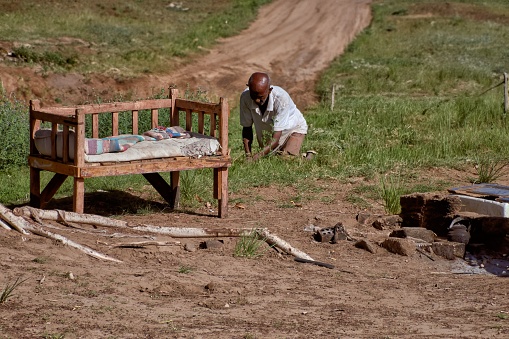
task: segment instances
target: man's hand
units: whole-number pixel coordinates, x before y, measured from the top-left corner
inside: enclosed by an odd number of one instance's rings
[[[249,154],[249,157],[246,153],[246,162],[251,163],[252,163],[260,159],[263,155],[262,153],[258,153],[254,155]]]

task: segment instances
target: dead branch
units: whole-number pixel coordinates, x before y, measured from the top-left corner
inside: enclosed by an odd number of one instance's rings
[[[165,242],[157,241],[142,241],[140,242],[133,242],[117,244],[111,246],[111,247],[116,248],[139,248],[149,246],[180,246],[181,244],[180,242],[176,241],[169,241]]]
[[[82,251],[88,255],[98,259],[106,260],[121,263],[122,261],[106,255],[96,251],[86,246],[77,243],[61,235],[44,230],[37,226],[33,225],[29,225],[26,229],[33,233],[50,239],[59,241],[68,246],[78,249]]]
[[[162,234],[177,238],[194,238],[217,237],[234,237],[247,236],[254,230],[250,228],[230,229],[221,229],[199,228],[191,228],[169,227],[164,227],[149,225],[140,225],[138,226],[133,226],[132,229],[140,231]]]
[[[30,217],[34,219],[40,219],[51,220],[66,223],[74,222],[79,223],[90,224],[98,226],[113,227],[128,227],[128,223],[124,221],[114,219],[91,214],[82,214],[59,210],[43,210],[25,206],[26,207],[16,208],[13,211],[14,214],[20,216]]]
[[[0,218],[4,220],[6,222],[13,228],[19,232],[23,234],[30,234],[25,230],[30,226],[28,222],[29,221],[27,221],[21,217],[15,215],[7,208],[4,205],[0,204]]]
[[[44,230],[20,216],[14,215],[11,211],[1,204],[0,205],[0,214],[2,218],[8,222],[14,228],[20,232],[24,234],[30,234],[26,231],[30,231],[34,234],[42,236],[50,239],[59,241],[68,246],[78,249],[91,256],[100,259],[112,261],[121,263],[121,261],[98,252],[88,247],[79,244],[61,235]]]
[[[5,229],[10,231],[11,230],[12,230],[10,226],[4,221],[2,221],[4,220],[0,218],[0,227],[4,228]]]
[[[315,260],[305,253],[291,246],[290,244],[276,236],[272,234],[266,229],[257,229],[256,231],[259,237],[265,241],[271,246],[275,246],[282,250],[286,253],[298,258],[314,261]]]

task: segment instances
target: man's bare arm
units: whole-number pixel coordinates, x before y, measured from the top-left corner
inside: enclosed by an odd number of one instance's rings
[[[262,157],[268,154],[273,150],[278,147],[279,143],[282,133],[282,131],[278,131],[273,133],[271,141],[269,145],[265,147],[264,147],[262,151],[253,156],[253,160],[257,160]]]
[[[244,149],[246,156],[251,156],[252,143],[253,139],[253,134],[252,127],[243,127],[242,133],[243,143]]]

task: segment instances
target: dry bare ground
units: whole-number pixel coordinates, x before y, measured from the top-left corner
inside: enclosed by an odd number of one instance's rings
[[[53,231],[123,261],[119,263],[100,261],[59,243],[34,235],[26,236],[0,228],[0,290],[20,277],[26,280],[14,292],[14,296],[0,306],[0,338],[379,338],[509,338],[509,304],[506,299],[509,288],[504,279],[480,270],[468,275],[463,261],[428,257],[416,252],[408,256],[399,256],[380,248],[373,254],[355,247],[352,241],[343,240],[336,244],[315,242],[307,227],[331,227],[341,221],[353,237],[375,242],[386,237],[390,230],[378,230],[367,224],[358,223],[355,217],[362,210],[348,202],[357,185],[373,183],[359,177],[348,182],[314,181],[313,199],[294,205],[290,199],[298,194],[293,188],[258,187],[244,193],[231,194],[231,198],[242,198],[246,203],[242,206],[230,206],[230,217],[221,221],[205,206],[193,211],[168,211],[147,215],[122,215],[122,220],[159,226],[225,228],[264,227],[317,260],[335,265],[334,269],[294,262],[293,257],[266,247],[262,257],[254,259],[233,257],[236,238],[219,238],[225,243],[217,248],[200,249],[200,243],[208,239],[171,239],[162,235],[149,240],[137,231],[80,225],[89,232],[55,223]],[[295,0],[276,0],[262,10],[259,20],[239,36],[225,40],[207,56],[186,67],[178,74],[188,81],[200,81],[220,95],[232,95],[243,88],[245,80],[253,70],[262,69],[271,72],[275,83],[283,84],[293,93],[308,93],[318,73],[370,20],[369,1]],[[120,214],[138,199],[147,199],[125,192],[88,195],[86,212],[102,215]],[[466,184],[473,173],[432,168],[422,179],[448,180],[453,186]],[[119,248],[113,246],[127,241],[181,241],[171,246],[147,246],[143,248]],[[143,80],[156,87],[173,79],[176,74]],[[379,201],[370,201],[371,206],[365,213],[384,214]],[[68,207],[67,200],[54,203],[51,208]],[[128,238],[113,237],[113,233],[130,233]],[[304,104],[310,99],[294,94]],[[509,177],[499,183],[509,183]]]

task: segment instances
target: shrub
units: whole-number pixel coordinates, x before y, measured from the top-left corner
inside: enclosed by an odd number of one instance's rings
[[[0,170],[10,167],[26,165],[29,148],[29,118],[27,106],[21,102],[15,99],[8,98],[0,87],[0,125],[2,128],[2,132],[0,135]]]

